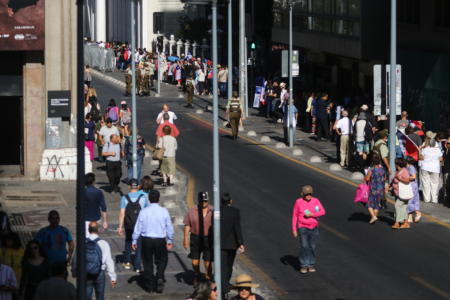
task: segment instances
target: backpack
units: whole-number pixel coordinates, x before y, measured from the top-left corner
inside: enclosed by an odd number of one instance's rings
[[[114,122],[116,122],[118,118],[117,113],[116,107],[113,107],[109,106],[108,109],[109,114],[108,117]]]
[[[86,273],[89,275],[97,275],[101,272],[102,266],[102,252],[100,247],[98,244],[99,238],[98,238],[94,240],[86,239]]]
[[[126,207],[125,212],[124,225],[125,229],[134,229],[139,213],[141,209],[141,205],[139,203],[140,198],[144,195],[140,195],[137,199],[136,202],[132,202],[129,196],[125,194],[126,200],[127,198],[128,203]]]
[[[93,99],[91,102],[91,109],[90,114],[91,112],[92,121],[96,122],[96,124],[99,120],[99,117],[100,113],[97,106],[97,102],[96,99]]]
[[[372,127],[373,127],[371,123],[370,122],[366,120],[366,122],[364,130],[364,137],[366,141],[371,142],[373,139],[373,132]]]
[[[128,109],[124,111],[122,109],[122,122],[125,124],[127,124],[131,122],[131,116],[129,111]]]

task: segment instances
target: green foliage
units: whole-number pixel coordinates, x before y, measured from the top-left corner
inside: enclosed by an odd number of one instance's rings
[[[204,37],[209,39],[209,35],[208,31],[211,27],[211,23],[208,19],[204,18],[196,18],[192,20],[187,16],[181,16],[176,18],[176,20],[180,25],[180,30],[175,30],[175,34],[177,38],[189,39],[192,44],[195,41],[201,45]]]

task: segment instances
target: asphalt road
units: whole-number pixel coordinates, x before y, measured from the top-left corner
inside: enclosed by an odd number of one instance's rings
[[[450,241],[448,237],[449,229],[433,222],[422,222],[406,230],[392,230],[394,207],[390,205],[388,211],[381,211],[377,225],[369,225],[370,216],[364,206],[353,203],[355,187],[279,156],[245,140],[232,141],[227,132],[220,134],[220,191],[232,193],[233,205],[241,210],[241,214],[247,257],[293,299],[450,299],[450,287],[447,282],[450,277],[449,258]],[[212,127],[189,116],[194,111],[185,109],[185,100],[177,98],[137,98],[139,132],[151,146],[155,145],[156,119],[163,103],[167,103],[179,118],[175,123],[180,131],[176,161],[195,178],[195,193],[206,189],[212,196],[213,175],[212,146]],[[306,184],[314,187],[314,196],[322,202],[327,214],[319,220],[327,226],[321,226],[317,248],[316,273],[300,274],[298,256],[299,240],[292,237],[292,211],[296,200],[301,197],[301,188]],[[93,78],[103,113],[110,98],[114,98],[118,104],[123,100],[123,88],[116,88],[112,83]],[[194,97],[194,102],[204,103]],[[131,106],[131,97],[126,99]]]

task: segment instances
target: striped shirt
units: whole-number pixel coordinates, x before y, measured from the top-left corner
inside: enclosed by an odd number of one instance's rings
[[[13,286],[17,288],[19,286],[18,285],[14,271],[8,266],[2,264],[0,267],[0,286],[5,286],[9,287]],[[0,300],[11,300],[12,298],[12,293],[10,292],[0,290]]]

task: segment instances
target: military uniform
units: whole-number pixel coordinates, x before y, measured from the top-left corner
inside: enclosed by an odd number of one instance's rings
[[[187,107],[189,108],[193,108],[192,104],[193,102],[193,98],[195,82],[192,78],[191,76],[188,76],[186,80],[187,98]]]
[[[239,126],[239,121],[241,117],[241,111],[243,108],[240,98],[232,98],[228,103],[226,107],[229,111],[229,115],[230,123],[232,131],[232,136],[233,134],[235,141],[236,139],[238,134]]]
[[[127,70],[125,72],[126,91],[126,96],[130,96],[131,95],[132,81],[132,72],[131,68],[127,68]]]
[[[150,76],[150,71],[151,71],[148,63],[145,63],[144,66],[145,66],[144,71],[144,78],[142,90],[144,91],[145,88],[145,92],[144,95],[149,96],[150,94],[149,80]]]
[[[141,69],[137,66],[136,65],[135,74],[135,80],[136,90],[136,94],[140,95],[141,81],[142,81],[141,74]]]

